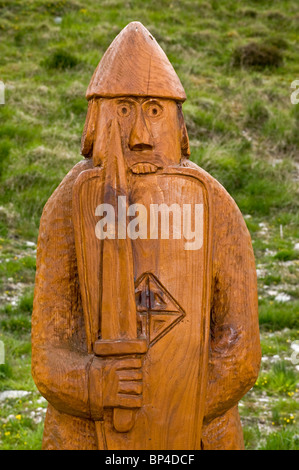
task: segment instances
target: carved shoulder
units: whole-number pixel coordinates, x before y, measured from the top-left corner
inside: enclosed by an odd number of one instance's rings
[[[91,160],[82,160],[75,165],[64,178],[48,200],[43,210],[41,221],[41,227],[43,224],[45,218],[46,220],[45,222],[47,226],[50,221],[57,217],[61,217],[65,218],[69,212],[70,217],[71,216],[72,194],[72,189],[75,181],[79,174],[84,171],[88,169],[92,166]]]
[[[204,180],[208,183],[207,186],[211,199],[213,218],[213,230],[214,250],[217,244],[221,249],[221,244],[226,244],[225,239],[236,246],[238,246],[240,240],[246,241],[246,243],[251,245],[251,238],[242,214],[239,208],[234,200],[220,183],[207,172],[196,164],[188,160],[184,160],[182,163],[183,166],[195,169],[199,172]]]

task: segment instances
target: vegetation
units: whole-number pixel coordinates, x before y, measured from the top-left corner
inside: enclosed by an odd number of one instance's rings
[[[5,105],[0,105],[0,339],[5,345],[5,364],[0,366],[0,391],[10,390],[27,391],[21,398],[0,401],[0,449],[40,449],[44,414],[46,404],[39,395],[30,375],[30,321],[34,280],[36,246],[39,221],[44,204],[65,175],[80,158],[80,141],[87,109],[85,92],[96,65],[113,38],[130,21],[139,20],[151,31],[167,54],[181,79],[188,96],[183,108],[188,129],[193,160],[219,180],[235,199],[243,214],[253,239],[259,282],[260,317],[263,358],[260,376],[256,385],[239,404],[247,449],[298,449],[298,366],[295,359],[291,361],[299,331],[299,248],[299,201],[298,192],[299,170],[299,105],[292,105],[290,99],[292,81],[299,79],[298,6],[295,0],[202,1],[198,0],[104,0],[99,3],[88,0],[0,0],[0,80],[5,83]]]

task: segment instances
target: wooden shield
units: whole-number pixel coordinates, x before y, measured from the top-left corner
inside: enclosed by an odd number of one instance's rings
[[[147,210],[148,234],[151,228],[150,216],[152,204],[171,206],[176,203],[183,211],[184,205],[203,207],[202,246],[197,250],[186,249],[187,239],[183,236],[174,239],[170,229],[170,239],[154,238],[138,238],[132,241],[133,264],[136,299],[138,334],[147,336],[148,350],[144,357],[143,368],[143,406],[136,411],[134,425],[130,431],[125,433],[117,432],[113,425],[113,409],[106,409],[103,422],[99,425],[99,448],[113,450],[141,449],[156,450],[192,450],[201,448],[201,431],[204,409],[207,375],[211,285],[211,242],[212,238],[210,193],[204,177],[197,169],[178,167],[151,174],[135,175],[131,174],[128,183],[130,204],[142,204]],[[95,237],[95,226],[99,218],[95,216],[95,209],[102,202],[103,186],[102,169],[97,168],[81,173],[74,186],[74,224],[80,284],[90,353],[100,334],[100,312],[102,284],[100,279],[102,242]]]

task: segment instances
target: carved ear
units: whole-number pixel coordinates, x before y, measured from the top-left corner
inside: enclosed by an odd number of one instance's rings
[[[187,158],[189,158],[191,152],[190,151],[189,139],[185,122],[183,114],[181,102],[178,105],[178,113],[179,121],[181,136],[181,151],[182,157]]]
[[[95,134],[96,125],[97,119],[97,111],[98,107],[95,99],[91,99],[88,103],[88,108],[87,115],[83,132],[81,142],[81,154],[87,158],[91,158],[92,156],[93,145]]]

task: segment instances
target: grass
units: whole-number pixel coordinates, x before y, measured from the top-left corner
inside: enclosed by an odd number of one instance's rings
[[[293,432],[295,431],[287,429],[282,431],[269,433],[264,440],[262,445],[259,447],[259,450],[299,450],[299,442],[298,435]],[[247,450],[254,450],[259,443],[261,439],[261,434],[258,427],[252,428],[244,428],[244,438]]]
[[[299,170],[299,105],[290,105],[291,83],[299,78],[298,9],[296,0],[273,1],[249,1],[139,0],[132,1],[104,0],[99,4],[90,0],[0,0],[0,80],[4,82],[6,103],[0,106],[0,340],[5,343],[6,363],[0,366],[0,390],[28,390],[30,396],[14,402],[0,403],[0,449],[39,449],[41,444],[43,414],[33,415],[39,407],[44,407],[30,375],[30,321],[35,270],[36,245],[39,221],[44,204],[67,172],[80,160],[79,149],[87,108],[85,92],[93,72],[105,50],[119,31],[130,21],[139,20],[151,31],[167,54],[176,70],[189,97],[183,108],[191,144],[191,158],[221,182],[237,202],[244,216],[252,237],[258,272],[261,336],[264,359],[257,385],[243,398],[240,408],[247,449],[298,449],[297,366],[290,361],[292,342],[298,340],[299,324],[299,251],[294,247],[299,240],[299,202],[298,192]]]
[[[297,376],[293,369],[293,368],[287,366],[284,361],[274,363],[269,372],[261,375],[256,383],[256,388],[266,390],[270,393],[285,393],[289,395],[289,396],[293,396],[297,383]]]
[[[260,303],[259,311],[260,323],[264,330],[272,330],[270,331],[280,330],[284,328],[290,328],[299,330],[299,302],[295,301],[289,304],[290,303],[285,304],[280,302],[264,301]]]
[[[78,59],[73,55],[69,53],[63,49],[59,50],[60,49],[53,51],[51,55],[44,60],[43,64],[47,69],[63,70],[69,69],[75,67],[78,63]]]
[[[298,435],[293,433],[291,430],[285,430],[280,432],[270,433],[267,437],[266,442],[261,448],[261,450],[273,450],[271,449],[280,450],[299,450],[299,442]]]
[[[4,406],[2,405],[0,413],[0,418],[2,422],[0,433],[0,437],[2,442],[1,449],[4,450],[40,450],[43,431],[43,420],[45,408],[45,402],[40,403],[40,399],[33,396],[33,394],[29,394],[29,396],[18,400],[6,400]]]
[[[258,43],[252,42],[245,46],[241,46],[236,49],[234,53],[233,60],[233,65],[237,67],[255,68],[260,69],[275,67],[278,67],[282,65],[282,54],[276,46],[272,44],[270,45],[262,43]]]

